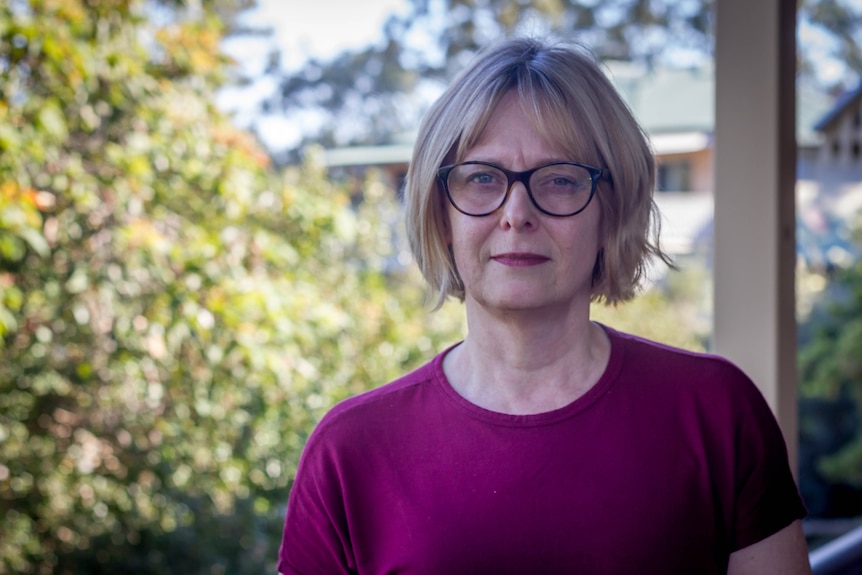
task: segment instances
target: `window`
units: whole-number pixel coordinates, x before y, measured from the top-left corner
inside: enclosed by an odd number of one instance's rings
[[[691,190],[691,168],[689,160],[682,159],[660,162],[657,169],[657,186],[659,191],[671,191],[675,192]]]

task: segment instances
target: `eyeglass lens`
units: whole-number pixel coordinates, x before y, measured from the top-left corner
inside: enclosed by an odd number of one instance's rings
[[[593,180],[589,170],[574,164],[560,163],[542,167],[531,174],[528,181],[528,188],[536,205],[543,211],[556,215],[567,215],[575,213],[584,208],[590,200],[593,192]],[[457,165],[448,173],[448,188],[451,201],[462,212],[473,215],[484,215],[492,212],[502,205],[509,190],[510,180],[504,172],[492,165],[472,163]]]

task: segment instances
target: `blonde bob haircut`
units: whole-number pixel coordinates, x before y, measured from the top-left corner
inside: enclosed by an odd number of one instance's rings
[[[437,295],[437,308],[450,296],[464,301],[464,287],[445,237],[446,201],[436,172],[441,166],[459,162],[478,139],[502,98],[514,89],[538,132],[571,160],[609,170],[610,178],[600,180],[594,200],[599,202],[601,214],[601,247],[593,271],[592,300],[612,304],[633,298],[651,256],[671,264],[658,245],[659,219],[653,196],[656,164],[645,134],[592,55],[579,46],[560,41],[546,41],[533,38],[512,38],[485,50],[461,73],[429,110],[421,124],[405,184],[406,226],[412,253],[431,290]]]

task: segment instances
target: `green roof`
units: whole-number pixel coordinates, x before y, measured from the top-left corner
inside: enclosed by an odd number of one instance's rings
[[[702,131],[712,133],[714,125],[715,96],[714,91],[714,67],[711,63],[694,68],[657,68],[650,70],[642,65],[614,61],[606,63],[607,73],[647,133],[656,134],[671,132]],[[820,141],[816,126],[818,122],[834,105],[833,99],[823,90],[809,84],[800,84],[797,88],[797,138],[800,145],[815,145]]]
[[[693,68],[657,68],[650,70],[641,65],[622,62],[607,62],[606,67],[608,75],[627,103],[646,132],[651,134],[658,133],[698,131],[712,132],[714,123],[714,77],[712,64]]]
[[[652,136],[698,132],[712,134],[714,127],[715,99],[714,88],[714,67],[711,63],[689,68],[648,68],[642,65],[618,61],[605,62],[606,73],[627,103],[645,131]],[[325,151],[326,165],[390,164],[410,161],[413,134],[407,136],[400,134],[390,145],[340,148]],[[800,145],[817,145],[820,137],[814,125],[835,105],[827,93],[808,84],[797,87],[797,138]]]

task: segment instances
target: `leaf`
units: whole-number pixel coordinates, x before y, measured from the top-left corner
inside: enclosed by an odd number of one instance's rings
[[[38,125],[51,137],[56,140],[64,140],[68,135],[66,121],[61,110],[57,104],[50,100],[43,104],[38,116]]]
[[[32,228],[25,227],[18,232],[21,238],[25,240],[31,248],[43,257],[47,257],[50,253],[50,247],[44,236],[38,231]]]

